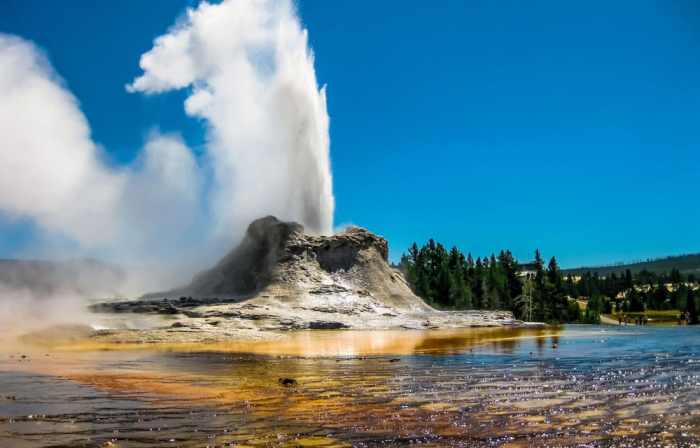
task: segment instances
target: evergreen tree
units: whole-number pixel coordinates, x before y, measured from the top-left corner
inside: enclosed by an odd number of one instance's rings
[[[568,300],[565,293],[563,283],[563,278],[555,257],[552,257],[548,265],[547,272],[547,276],[548,284],[546,289],[547,295],[548,307],[550,311],[550,320],[558,322],[564,322],[568,320],[567,314],[568,310]]]
[[[573,279],[573,275],[568,275],[566,279],[565,291],[570,297],[574,298],[574,299],[578,297],[578,294],[576,284],[575,284]]]
[[[633,280],[631,271],[627,268],[625,271],[625,276],[624,287],[625,289],[629,289],[633,287]]]
[[[569,300],[567,306],[567,317],[568,322],[580,322],[583,320],[583,316],[581,312],[580,306],[576,300]]]
[[[675,268],[672,268],[670,275],[670,283],[676,285],[680,284],[682,280],[681,275],[679,270]]]
[[[640,295],[638,291],[633,286],[628,292],[626,298],[628,302],[628,309],[624,311],[635,312],[644,312],[644,304]]]
[[[474,266],[474,261],[471,253],[468,253],[467,260],[467,266],[470,267],[470,268]]]
[[[435,286],[436,298],[436,302],[444,306],[450,306],[451,280],[451,275],[447,261],[448,260],[443,260],[440,264],[436,281]]]
[[[450,276],[449,299],[450,305],[456,308],[465,309],[470,307],[466,302],[465,292],[466,290],[463,275],[461,270],[450,272]]]
[[[562,277],[555,257],[553,256],[550,260],[548,265],[547,272],[547,277],[550,283],[555,286],[556,289],[561,290],[562,282]]]
[[[598,294],[590,298],[587,305],[585,312],[583,314],[583,322],[591,324],[600,324],[600,315],[603,308],[602,298]]]
[[[522,294],[522,283],[519,277],[518,278],[519,267],[517,262],[510,251],[501,251],[499,255],[499,259],[498,261],[505,279],[506,289],[502,302],[507,309],[513,309],[513,303],[514,299]]]
[[[651,294],[647,303],[651,309],[660,310],[667,309],[666,302],[668,296],[668,292],[664,283],[660,281],[657,285],[652,294]]]
[[[484,283],[483,279],[484,275],[484,270],[482,262],[480,257],[478,257],[475,263],[474,271],[474,275],[472,279],[472,299],[474,304],[477,309],[483,309],[485,304],[484,295]]]
[[[647,309],[679,309],[697,314],[697,303],[687,300],[686,296],[694,296],[695,276],[687,275],[688,288],[684,282],[681,273],[675,268],[667,273],[652,273],[644,270],[635,275],[628,270],[619,276],[613,272],[603,277],[589,271],[582,273],[579,279],[575,280],[573,275],[563,275],[554,256],[545,267],[539,250],[535,251],[534,273],[523,277],[511,252],[503,250],[496,256],[473,259],[471,254],[465,256],[456,246],[447,251],[443,245],[431,239],[420,248],[415,242],[401,258],[398,267],[405,275],[415,293],[431,304],[442,307],[457,309],[497,309],[510,310],[519,318],[530,320],[550,322],[595,321],[600,313],[610,314],[615,310],[627,312],[641,312]],[[582,313],[574,299],[581,296],[589,298],[590,310]],[[626,299],[618,302],[616,298],[623,291]],[[664,286],[670,282],[674,285],[670,292]]]
[[[688,323],[691,325],[697,325],[700,321],[698,313],[697,305],[695,299],[693,288],[689,288],[687,296],[687,301],[686,308],[687,314],[688,312],[689,319]]]
[[[546,301],[545,280],[545,276],[543,260],[539,249],[536,249],[535,254],[535,259],[534,263],[535,273],[532,286],[532,312],[534,320],[543,321],[547,321],[550,317]]]

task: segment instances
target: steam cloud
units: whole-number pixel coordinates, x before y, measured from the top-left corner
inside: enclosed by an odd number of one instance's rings
[[[130,91],[152,93],[191,87],[192,92],[185,104],[187,114],[207,119],[211,126],[211,142],[209,150],[213,163],[216,186],[214,201],[220,225],[227,229],[245,224],[259,216],[262,209],[303,223],[315,232],[328,233],[332,230],[333,202],[329,164],[328,116],[324,89],[318,90],[306,31],[302,29],[290,2],[258,1],[230,1],[217,5],[204,3],[197,9],[188,11],[187,20],[156,40],[153,49],[142,56],[140,64],[145,73],[126,88]]]
[[[302,223],[316,233],[331,233],[334,203],[329,158],[329,125],[324,88],[318,88],[306,31],[302,27],[291,1],[227,0],[219,4],[202,3],[165,34],[157,38],[152,49],[140,57],[143,74],[126,86],[127,91],[154,94],[177,89],[188,89],[189,95],[183,107],[188,115],[206,120],[207,140],[204,156],[197,158],[177,134],[165,135],[154,132],[148,137],[135,164],[115,168],[103,163],[103,149],[91,139],[89,125],[75,97],[70,93],[41,51],[31,43],[16,36],[0,35],[0,214],[31,219],[49,236],[73,241],[83,252],[105,254],[121,262],[156,265],[165,262],[172,266],[181,259],[208,260],[206,252],[217,246],[220,252],[229,249],[251,220],[267,213]]]

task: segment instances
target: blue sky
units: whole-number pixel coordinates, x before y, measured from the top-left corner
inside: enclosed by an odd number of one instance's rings
[[[528,259],[537,246],[547,256],[556,255],[564,266],[609,262],[699,251],[700,191],[700,7],[693,1],[568,2],[362,1],[348,2],[299,2],[300,15],[310,34],[319,82],[327,85],[336,209],[335,222],[360,224],[388,238],[394,259],[412,242],[432,238],[481,256],[508,247],[521,259]],[[28,38],[46,51],[52,64],[81,104],[96,141],[105,147],[110,164],[121,165],[134,160],[148,131],[180,132],[190,147],[199,148],[205,139],[202,123],[184,115],[182,104],[186,91],[150,96],[128,94],[123,86],[139,74],[138,59],[193,1],[50,2],[29,0],[5,0],[0,17],[0,31]],[[30,221],[0,219],[0,256],[15,255],[37,237]]]

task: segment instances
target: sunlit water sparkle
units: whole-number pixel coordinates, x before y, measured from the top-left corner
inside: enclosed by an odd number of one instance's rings
[[[0,447],[73,446],[307,446],[567,446],[696,446],[700,440],[700,329],[570,326],[560,329],[469,330],[446,332],[301,332],[280,343],[249,344],[251,354],[242,353],[236,344],[230,350],[208,351],[194,349],[87,351],[33,351],[23,359],[20,351],[9,351],[0,357]],[[295,378],[296,386],[286,388],[277,382],[280,377]]]

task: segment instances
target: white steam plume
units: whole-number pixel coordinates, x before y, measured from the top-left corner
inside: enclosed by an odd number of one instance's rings
[[[178,135],[150,134],[135,164],[113,168],[103,162],[103,149],[91,139],[89,125],[76,100],[51,67],[47,59],[33,44],[16,36],[0,35],[0,214],[32,219],[47,235],[72,241],[84,252],[103,254],[125,263],[177,265],[183,258],[203,263],[214,244],[220,244],[219,252],[229,249],[251,220],[267,213],[303,223],[311,232],[328,233],[332,231],[333,202],[329,155],[328,119],[324,89],[318,88],[306,34],[290,1],[228,0],[215,5],[204,2],[187,12],[186,19],[155,40],[154,47],[140,58],[143,74],[126,87],[130,91],[151,94],[174,89],[190,89],[184,108],[189,115],[206,120],[208,137],[204,155],[198,160]]]
[[[186,229],[196,210],[199,192],[198,168],[192,153],[177,136],[151,134],[137,162],[131,166],[118,169],[109,168],[101,161],[102,151],[91,139],[88,123],[78,106],[78,102],[64,86],[40,51],[30,43],[19,38],[0,34],[0,186],[0,210],[12,216],[30,217],[47,232],[71,239],[87,250],[111,249],[115,255],[145,256],[147,251],[142,249],[146,237],[151,245],[148,252],[159,253]],[[162,239],[149,237],[162,234]]]
[[[126,88],[130,91],[152,93],[191,87],[191,93],[184,106],[189,115],[204,118],[210,125],[211,142],[208,148],[213,164],[216,187],[213,198],[218,227],[225,232],[244,225],[264,212],[303,223],[311,230],[320,233],[332,232],[333,201],[329,158],[328,119],[324,89],[318,89],[306,31],[301,26],[290,1],[230,0],[217,5],[202,3],[197,9],[188,10],[186,20],[156,39],[153,49],[142,56],[140,64],[145,73]]]

